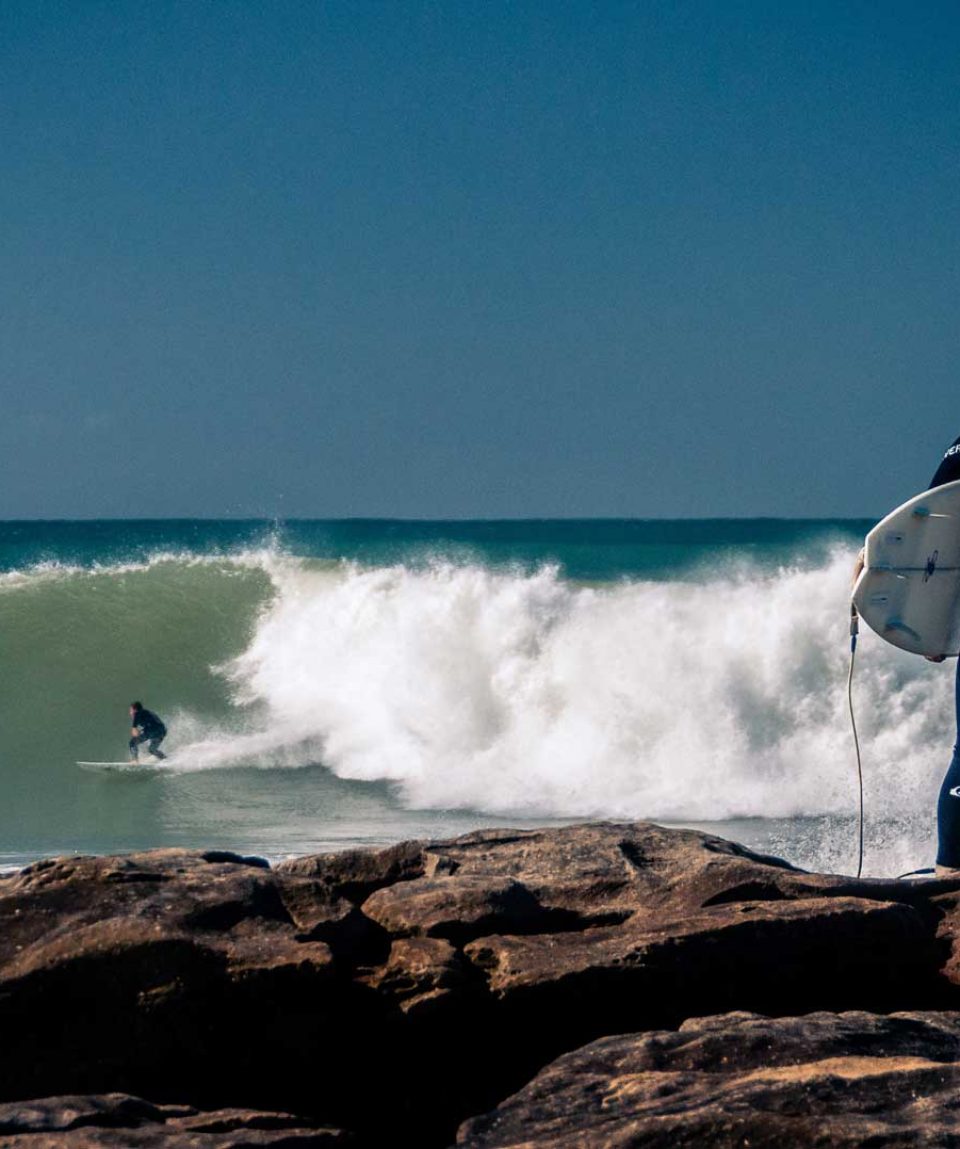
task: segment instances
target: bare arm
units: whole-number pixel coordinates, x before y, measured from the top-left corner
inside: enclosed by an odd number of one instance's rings
[[[858,554],[853,572],[852,583],[855,585],[865,565],[865,548],[861,548]]]

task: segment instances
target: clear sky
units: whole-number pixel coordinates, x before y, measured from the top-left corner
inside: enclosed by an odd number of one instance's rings
[[[724,0],[607,2],[269,2],[6,0],[0,7],[0,517],[367,516],[407,517],[877,515],[923,486],[960,428],[960,4],[949,2]]]

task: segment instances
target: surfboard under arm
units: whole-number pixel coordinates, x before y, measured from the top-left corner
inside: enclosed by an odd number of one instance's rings
[[[866,536],[863,570],[854,588],[853,601],[861,618],[888,643],[916,654],[956,656],[960,648],[960,480],[918,494],[885,517]]]

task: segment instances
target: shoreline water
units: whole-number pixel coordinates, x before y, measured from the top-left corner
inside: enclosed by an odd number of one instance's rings
[[[300,842],[297,849],[265,848],[263,840],[216,836],[204,841],[191,837],[166,841],[164,848],[195,850],[226,850],[240,855],[261,857],[272,866],[310,856],[390,848],[411,840],[434,841],[474,832],[547,830],[596,823],[596,819],[516,819],[500,821],[460,814],[409,820],[402,837],[367,826],[363,834],[346,831]],[[668,830],[691,830],[731,840],[758,854],[775,857],[808,872],[854,875],[856,868],[856,822],[852,816],[839,825],[836,819],[807,819],[799,826],[796,820],[736,819],[719,822],[651,822]],[[96,857],[120,856],[151,848],[152,843],[121,841],[102,851],[59,849],[29,854],[0,854],[0,874],[11,875],[30,865],[61,857],[91,856]],[[930,859],[910,856],[904,850],[899,855],[903,860],[896,873],[872,870],[868,864],[864,876],[888,880],[932,864]]]

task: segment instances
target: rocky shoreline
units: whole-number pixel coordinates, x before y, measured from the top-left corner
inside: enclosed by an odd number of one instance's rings
[[[502,1149],[524,1146],[960,1146],[960,880],[882,881],[809,874],[719,838],[644,824],[592,824],[540,831],[483,831],[451,840],[303,858],[275,866],[224,852],[153,851],[118,857],[60,857],[0,879],[0,1146],[26,1149],[90,1146],[451,1146]]]

